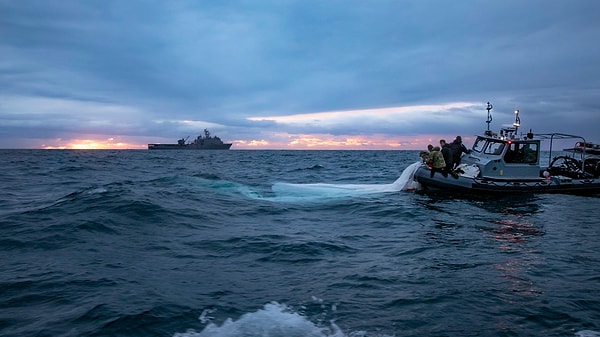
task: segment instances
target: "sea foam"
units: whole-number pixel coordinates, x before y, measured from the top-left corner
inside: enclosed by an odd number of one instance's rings
[[[344,337],[346,336],[336,324],[330,321],[330,326],[324,327],[319,327],[301,315],[293,311],[285,305],[275,302],[267,304],[261,309],[251,313],[244,314],[237,320],[228,319],[221,325],[210,323],[200,332],[189,330],[183,333],[176,333],[173,337],[240,337],[244,336],[299,337]]]

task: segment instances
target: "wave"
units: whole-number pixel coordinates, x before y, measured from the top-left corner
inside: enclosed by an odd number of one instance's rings
[[[288,171],[291,172],[297,172],[306,171],[321,170],[326,168],[324,166],[319,164],[315,164],[315,165],[309,167],[303,168],[299,168]]]
[[[193,329],[189,329],[185,332],[177,332],[172,337],[224,337],[269,336],[277,337],[281,336],[292,337],[362,337],[366,336],[391,337],[387,334],[377,333],[373,334],[367,331],[359,331],[345,332],[331,319],[327,321],[318,319],[316,324],[301,312],[297,312],[285,305],[277,302],[270,302],[257,311],[244,314],[236,320],[228,318],[220,325],[211,322],[214,309],[205,309],[197,319],[203,324],[207,324],[203,330],[199,332]],[[574,333],[575,337],[600,337],[600,332],[593,330],[581,330]],[[336,305],[332,305],[331,310],[336,311]],[[321,309],[325,308],[321,301]],[[323,301],[316,298],[312,300]]]
[[[174,337],[219,337],[264,336],[311,337],[342,337],[346,336],[341,330],[333,321],[329,322],[329,326],[320,327],[316,325],[303,316],[284,305],[275,302],[264,305],[264,308],[251,313],[244,314],[237,320],[228,319],[221,325],[210,323],[200,332],[189,330],[183,333],[175,333]],[[198,319],[204,320],[205,313]]]

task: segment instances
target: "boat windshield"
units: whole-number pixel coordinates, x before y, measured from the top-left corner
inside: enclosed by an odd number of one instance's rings
[[[482,152],[485,147],[486,143],[487,145],[487,140],[486,138],[478,137],[475,142],[472,148],[473,151],[478,152]]]
[[[472,150],[479,153],[483,152],[485,154],[497,155],[501,154],[505,146],[505,142],[498,140],[498,141],[481,137],[479,137],[474,144]]]
[[[492,141],[490,140],[485,148],[484,153],[487,154],[497,155],[501,154],[505,146],[505,142],[496,141]]]

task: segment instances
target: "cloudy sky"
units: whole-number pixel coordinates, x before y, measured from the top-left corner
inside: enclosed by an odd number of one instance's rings
[[[535,132],[557,132],[581,134],[589,140],[600,142],[600,0],[375,0],[371,1],[337,0],[158,1],[138,0],[0,0],[0,148],[145,148],[148,142],[174,143],[180,137],[199,135],[205,127],[226,141],[235,143],[231,149],[420,149],[430,142],[461,135],[469,147],[475,134],[486,129],[486,101],[494,104],[492,129],[514,122],[514,110],[519,108],[522,126]]]

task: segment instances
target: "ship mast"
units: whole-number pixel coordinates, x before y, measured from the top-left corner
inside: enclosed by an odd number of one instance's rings
[[[491,102],[487,102],[487,108],[486,106],[487,114],[487,121],[486,119],[487,127],[487,129],[484,135],[491,136],[490,125],[490,124],[492,121],[491,111],[493,108],[492,104],[489,103]]]
[[[514,128],[515,126],[514,133],[517,134],[518,128],[520,126],[519,109],[515,110],[515,122],[513,124]]]

